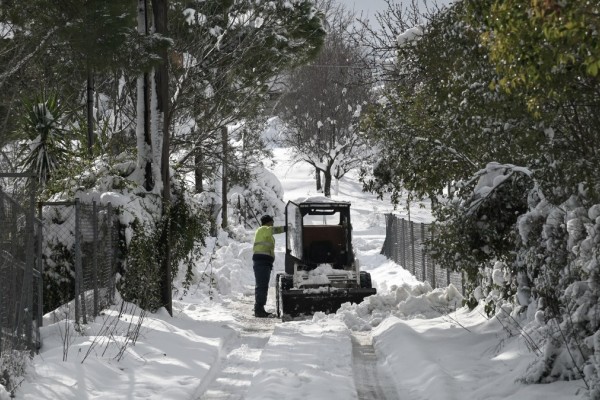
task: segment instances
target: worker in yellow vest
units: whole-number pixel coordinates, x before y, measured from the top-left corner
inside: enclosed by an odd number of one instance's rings
[[[274,315],[265,311],[264,307],[266,303],[270,277],[275,257],[275,240],[273,235],[285,232],[285,226],[274,226],[274,219],[269,215],[263,215],[261,218],[261,227],[258,228],[255,234],[253,249],[253,266],[255,278],[255,295],[254,316],[260,318],[265,318],[274,317]]]

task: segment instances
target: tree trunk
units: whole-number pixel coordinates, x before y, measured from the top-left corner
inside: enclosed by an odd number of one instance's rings
[[[221,130],[222,132],[223,159],[222,164],[222,203],[222,228],[224,229],[228,226],[227,215],[228,210],[227,207],[227,198],[228,176],[228,154],[227,150],[228,140],[228,131],[227,126],[223,126]]]
[[[317,168],[315,168],[316,187],[317,192],[319,192],[322,190],[322,186],[320,170]]]
[[[158,51],[161,62],[156,68],[154,77],[155,81],[157,106],[155,110],[159,118],[157,120],[163,123],[158,128],[160,131],[159,135],[162,139],[161,170],[161,175],[163,187],[162,195],[163,207],[163,218],[169,218],[170,202],[171,202],[170,191],[170,164],[169,160],[170,152],[170,139],[168,119],[169,108],[168,65],[168,50],[165,48]],[[164,229],[163,234],[164,252],[162,262],[162,301],[168,313],[172,316],[172,294],[171,271],[171,238],[169,226],[171,224],[167,220],[167,225]],[[156,33],[164,37],[168,37],[167,21],[168,0],[152,0],[154,23]]]
[[[329,197],[331,197],[331,191],[332,177],[331,170],[332,169],[328,168],[327,169],[323,171],[324,177],[324,185],[323,190],[324,196]]]
[[[150,77],[149,73],[144,73],[142,78],[143,80],[143,131],[144,143],[147,149],[151,149],[152,145],[151,126],[150,128],[151,118],[150,95]],[[152,168],[152,157],[147,157],[145,161],[144,170],[144,186],[147,191],[153,190],[154,186],[154,180]]]
[[[137,121],[138,127],[136,132],[138,149],[138,168],[144,168],[144,188],[148,191],[152,191],[154,187],[154,178],[152,168],[152,159],[151,155],[152,143],[151,127],[150,126],[151,118],[150,95],[150,74],[147,72],[138,77],[138,106],[137,110],[138,114]],[[138,0],[138,33],[142,35],[148,35],[148,27],[147,0]]]
[[[93,72],[92,67],[88,61],[87,66],[87,142],[88,152],[91,157],[93,155],[94,137],[94,115],[93,111],[94,107],[94,100],[93,95],[94,91]]]
[[[194,165],[195,187],[195,193],[203,193],[203,154],[202,149],[199,145],[194,151]]]

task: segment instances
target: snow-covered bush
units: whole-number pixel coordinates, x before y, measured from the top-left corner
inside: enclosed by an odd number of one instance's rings
[[[493,290],[503,291],[503,298],[512,297],[514,288],[509,281],[494,282],[487,270],[492,268],[498,260],[509,266],[513,266],[515,236],[514,229],[518,216],[527,211],[527,195],[531,182],[527,172],[511,165],[502,165],[491,162],[486,168],[480,171],[468,182],[460,182],[456,184],[455,197],[447,202],[439,204],[434,210],[437,220],[434,237],[430,244],[431,254],[438,264],[455,271],[465,271],[467,278],[467,291],[472,295],[467,301],[472,307],[478,303],[473,294],[475,287],[483,283],[486,294]],[[518,271],[511,271],[515,277]]]
[[[140,184],[140,172],[130,154],[123,153],[111,159],[100,159],[89,162],[89,168],[65,178],[51,187],[52,193],[44,192],[53,201],[78,199],[83,204],[91,204],[93,200],[102,205],[111,203],[119,221],[119,248],[116,252],[119,276],[118,285],[124,298],[148,309],[158,308],[156,296],[159,291],[158,284],[162,278],[159,274],[160,263],[166,242],[166,234],[169,233],[171,249],[170,259],[172,275],[177,275],[180,267],[186,268],[183,285],[190,281],[192,272],[191,258],[193,253],[199,251],[208,231],[209,217],[202,207],[186,192],[183,183],[174,179],[171,186],[172,203],[166,214],[162,212],[159,195],[146,191]],[[74,256],[73,252],[75,217],[72,207],[56,208],[44,209],[45,240],[43,255],[47,267],[44,272],[44,310],[49,311],[72,299],[74,295]]]
[[[12,397],[19,384],[18,380],[25,375],[25,370],[30,359],[30,351],[20,351],[14,350],[10,351],[3,349],[4,350],[0,358],[0,399],[8,399],[9,397],[8,393],[4,396],[3,392],[9,392]]]
[[[181,265],[186,267],[183,287],[189,286],[193,273],[193,257],[198,256],[201,248],[208,233],[209,221],[208,215],[183,192],[177,192],[172,205],[166,214],[156,221],[134,221],[133,226],[134,234],[126,250],[123,274],[118,284],[119,291],[125,300],[135,303],[146,310],[155,310],[162,306],[161,293],[161,283],[163,279],[161,261],[165,252],[165,247],[169,239],[171,248],[170,253],[171,281],[177,276]]]
[[[161,287],[160,283],[162,278],[161,274],[160,253],[161,249],[158,245],[161,240],[161,231],[158,226],[154,226],[147,224],[136,223],[134,225],[134,234],[128,247],[125,259],[124,271],[123,276],[117,281],[117,287],[125,300],[136,304],[144,309],[155,310],[159,308],[163,305],[161,299]]]
[[[550,204],[527,170],[509,165],[491,163],[466,184],[460,185],[452,200],[439,206],[435,211],[439,221],[436,225],[436,237],[430,244],[439,263],[455,270],[465,271],[469,281],[469,298],[466,303],[473,306],[484,300],[489,315],[495,315],[507,330],[518,329],[527,339],[528,346],[538,354],[538,359],[529,367],[523,381],[528,382],[549,382],[559,379],[571,380],[584,378],[592,397],[598,395],[600,384],[600,332],[600,277],[598,261],[600,254],[600,205],[593,205],[581,192],[559,205]]]
[[[542,334],[541,346],[544,355],[529,369],[525,380],[532,382],[548,382],[558,379],[577,379],[584,378],[590,390],[591,398],[597,398],[600,388],[600,360],[597,356],[600,352],[600,306],[599,302],[600,276],[598,270],[598,257],[600,253],[600,205],[584,206],[585,199],[574,196],[559,206],[550,205],[543,197],[530,211],[519,218],[518,231],[521,240],[517,259],[527,271],[527,281],[519,281],[519,286],[530,292],[531,310],[529,314],[535,313],[534,327]]]
[[[243,184],[235,185],[229,189],[227,201],[231,216],[229,222],[233,224],[240,222],[250,227],[256,227],[260,225],[260,217],[265,214],[273,216],[275,220],[282,220],[284,216],[283,189],[277,178],[260,164],[249,170],[252,178]],[[211,230],[213,237],[217,235],[216,226],[221,225],[221,205],[220,190],[213,190],[194,195],[194,200],[203,208],[212,214],[212,223],[215,228]]]
[[[265,169],[261,166],[254,169],[253,174],[255,178],[245,187],[235,187],[230,190],[228,201],[236,213],[245,212],[247,221],[250,226],[259,226],[260,217],[266,214],[271,215],[276,220],[284,218],[283,190],[281,184],[273,174]],[[237,208],[241,205],[241,210]]]

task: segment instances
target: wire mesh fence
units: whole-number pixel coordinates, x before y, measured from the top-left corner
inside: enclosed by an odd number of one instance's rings
[[[445,287],[452,283],[464,295],[463,277],[461,273],[453,272],[436,265],[432,258],[427,253],[425,245],[428,240],[433,239],[435,233],[432,224],[416,223],[404,219],[392,214],[386,214],[386,238],[381,253],[413,273],[418,280],[429,282],[433,288]]]
[[[42,326],[44,313],[60,308],[68,313],[67,318],[86,323],[88,317],[97,316],[102,309],[114,301],[115,289],[115,257],[118,244],[118,225],[111,205],[82,204],[78,201],[55,203],[38,203],[38,218],[36,216],[34,179],[29,174],[0,173],[0,381],[10,392],[16,388],[13,378],[23,373],[26,357],[41,347],[40,327]]]
[[[115,293],[115,253],[118,235],[113,209],[110,203],[106,205],[99,205],[95,201],[91,204],[80,204],[81,223],[80,221],[82,252],[82,291],[92,291],[93,302],[90,310],[88,310],[88,315],[97,316],[101,310],[113,302]]]
[[[100,205],[95,202],[84,204],[77,200],[69,202],[47,202],[39,203],[39,214],[43,224],[42,263],[46,278],[44,304],[45,311],[50,311],[60,306],[64,306],[64,311],[77,322],[87,323],[88,318],[96,317],[102,309],[113,302],[115,293],[115,253],[118,235],[113,208],[110,204]]]
[[[33,351],[40,347],[40,328],[42,321],[42,277],[40,265],[40,246],[41,222],[35,218],[34,197],[35,187],[23,183],[14,185],[11,194],[7,193],[7,185],[0,185],[0,356],[3,360],[17,351]],[[0,178],[7,178],[24,182],[28,175],[24,174],[10,174],[2,173]],[[13,196],[18,197],[18,201]]]

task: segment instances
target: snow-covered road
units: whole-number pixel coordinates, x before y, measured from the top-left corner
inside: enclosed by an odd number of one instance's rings
[[[372,335],[368,332],[355,332],[352,334],[353,356],[353,370],[355,383],[359,400],[394,400],[403,399],[398,394],[391,378],[388,370],[384,369],[378,359],[372,343]]]
[[[234,331],[221,348],[217,362],[211,366],[210,371],[202,381],[195,397],[199,400],[219,400],[223,399],[234,400],[243,399],[245,394],[251,383],[253,374],[259,367],[259,362],[262,351],[270,338],[277,320],[273,319],[258,319],[252,317],[254,298],[250,295],[243,295],[235,299],[228,300],[226,304],[234,319],[226,325]]]
[[[258,319],[252,317],[253,299],[250,294],[234,299],[229,299],[226,303],[226,308],[230,310],[233,320],[225,325],[233,331],[222,345],[217,361],[213,364],[196,391],[194,398],[200,400],[238,400],[245,399],[252,383],[254,371],[264,370],[263,376],[271,374],[265,371],[273,369],[261,362],[269,357],[260,357],[267,345],[271,354],[278,354],[273,349],[276,343],[280,344],[288,341],[292,349],[297,342],[298,353],[296,358],[293,350],[279,361],[272,360],[280,374],[283,368],[286,376],[293,376],[293,371],[306,368],[306,348],[317,348],[317,344],[310,341],[319,341],[324,336],[303,334],[294,337],[294,333],[302,331],[293,325],[310,325],[311,321],[289,322],[275,331],[275,327],[282,322],[277,319]],[[351,336],[351,358],[346,360],[351,362],[352,378],[355,382],[349,382],[348,387],[349,391],[355,386],[356,394],[348,393],[348,399],[369,400],[396,400],[400,398],[388,373],[377,360],[370,332],[353,332]],[[331,331],[328,339],[338,342],[347,342],[347,332]],[[314,388],[320,393],[330,389]],[[305,383],[314,378],[306,375]],[[293,398],[296,394],[288,394],[286,398]],[[331,350],[337,351],[338,347],[337,343]],[[319,357],[324,354],[320,352],[315,356]],[[321,364],[323,360],[317,359],[317,363]],[[260,388],[263,384],[256,383]],[[314,371],[320,374],[323,371]]]

